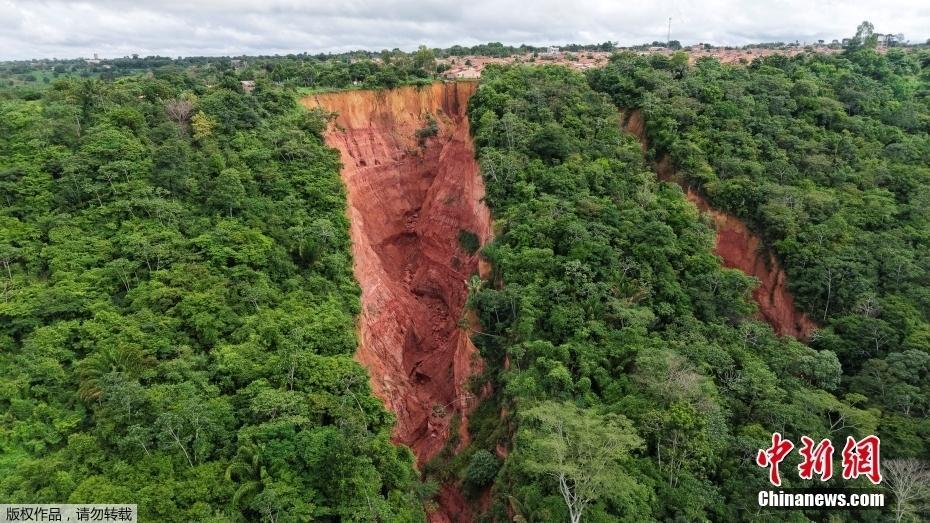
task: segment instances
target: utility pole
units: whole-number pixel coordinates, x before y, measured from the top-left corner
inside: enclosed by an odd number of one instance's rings
[[[666,43],[666,47],[670,47],[670,30],[672,18],[670,16],[668,19],[668,26]]]

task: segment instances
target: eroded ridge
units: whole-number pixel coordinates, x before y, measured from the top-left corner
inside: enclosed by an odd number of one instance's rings
[[[469,134],[466,106],[476,84],[463,82],[434,84],[426,87],[406,87],[385,91],[352,91],[317,95],[303,99],[301,103],[339,114],[326,133],[327,143],[341,152],[343,164],[342,176],[347,188],[355,275],[362,289],[362,313],[359,319],[360,345],[355,357],[369,369],[374,391],[398,417],[394,440],[412,447],[420,465],[437,453],[446,443],[454,416],[460,418],[459,432],[463,443],[467,441],[467,411],[475,402],[467,387],[467,379],[481,368],[467,328],[460,327],[467,295],[467,279],[479,270],[478,255],[465,249],[459,238],[463,230],[475,235],[482,245],[490,238],[490,215],[482,201],[484,191]],[[417,130],[429,128],[435,122],[435,135]]]

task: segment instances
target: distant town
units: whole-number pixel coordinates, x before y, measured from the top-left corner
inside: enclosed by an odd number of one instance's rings
[[[399,49],[376,51],[363,50],[341,53],[296,54],[223,57],[187,57],[141,56],[137,54],[115,58],[106,58],[93,51],[90,58],[61,59],[51,58],[0,62],[0,86],[23,86],[47,84],[61,76],[109,79],[155,70],[167,66],[187,67],[208,66],[231,70],[247,77],[241,78],[243,90],[250,91],[254,86],[254,80],[245,72],[259,64],[266,69],[272,68],[267,64],[290,60],[307,63],[350,64],[349,69],[362,70],[361,74],[348,73],[354,86],[367,85],[364,68],[354,65],[367,62],[379,67],[389,64],[403,68],[401,64],[410,60],[422,62],[414,65],[431,77],[452,80],[478,79],[489,64],[558,64],[582,71],[607,65],[611,55],[617,52],[631,52],[643,55],[684,53],[691,64],[704,57],[713,57],[724,63],[747,63],[756,58],[774,55],[794,56],[804,52],[835,53],[845,48],[850,38],[810,42],[767,42],[738,46],[722,46],[701,42],[683,46],[678,40],[658,41],[632,46],[618,46],[614,41],[597,44],[569,44],[561,46],[511,46],[496,42],[471,46],[452,46],[448,48],[428,48],[421,46],[419,50],[407,53]],[[880,53],[896,47],[916,47],[928,45],[909,42],[902,33],[875,33],[875,47]],[[297,87],[320,88],[316,77],[296,80]],[[379,81],[378,85],[390,85],[391,81]],[[399,78],[400,83],[408,82],[412,78]],[[428,68],[422,61],[427,59],[432,62]],[[341,83],[335,80],[328,83]]]

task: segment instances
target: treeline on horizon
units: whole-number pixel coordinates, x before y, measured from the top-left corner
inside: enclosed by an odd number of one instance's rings
[[[100,60],[47,58],[28,60],[0,61],[0,87],[13,87],[35,91],[62,77],[92,77],[107,80],[144,73],[194,68],[216,72],[235,71],[242,80],[254,80],[277,69],[274,81],[296,86],[320,89],[334,89],[357,85],[373,88],[387,88],[439,78],[444,68],[424,58],[439,59],[470,56],[506,57],[516,55],[545,53],[549,47],[522,44],[518,46],[490,42],[471,46],[454,45],[447,48],[429,48],[421,45],[418,50],[407,52],[398,49],[374,51],[360,50],[337,53],[295,53],[283,55],[170,57],[134,55]],[[611,52],[625,50],[642,51],[652,47],[666,47],[673,51],[683,48],[679,40],[645,42],[639,45],[621,46],[609,41],[598,44],[564,44],[558,47],[565,52]],[[703,49],[768,49],[800,46],[799,42],[762,42],[743,46],[715,46],[703,42]],[[890,45],[901,47],[920,47],[928,44],[895,42]],[[834,47],[838,45],[835,41],[826,45]]]
[[[341,53],[297,53],[293,54],[222,57],[183,57],[143,56],[136,55],[98,60],[78,59],[55,59],[23,60],[0,62],[0,87],[15,87],[32,91],[32,96],[38,96],[37,90],[45,87],[56,79],[67,77],[92,77],[107,80],[156,71],[165,74],[180,70],[201,70],[203,74],[220,74],[231,70],[242,80],[254,80],[265,77],[283,85],[321,89],[336,89],[359,85],[372,88],[389,88],[404,84],[421,83],[436,80],[445,69],[434,62],[438,58],[469,56],[505,57],[520,54],[545,52],[548,48],[525,45],[511,46],[496,42],[471,46],[454,45],[448,48],[428,48],[422,45],[416,51],[406,52],[399,49],[375,51],[358,50]],[[611,51],[616,48],[611,42],[599,44],[569,44],[561,48],[569,52],[592,51]]]

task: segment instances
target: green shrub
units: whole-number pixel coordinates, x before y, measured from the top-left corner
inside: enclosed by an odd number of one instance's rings
[[[427,139],[436,136],[438,133],[438,124],[435,119],[430,113],[425,116],[426,124],[415,132],[419,145],[421,146],[425,145]]]
[[[497,457],[492,453],[484,449],[475,452],[472,456],[465,473],[464,484],[467,493],[476,495],[478,491],[492,482],[496,476],[500,467],[500,463]]]
[[[460,229],[458,236],[458,240],[461,247],[470,254],[477,252],[480,247],[480,240],[476,234],[468,230]]]

